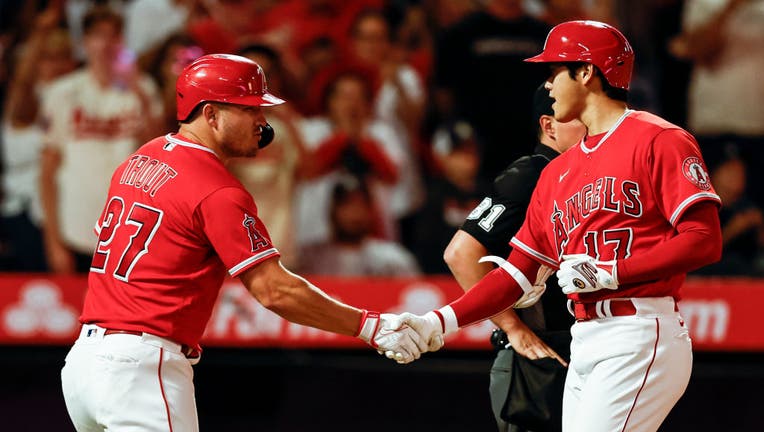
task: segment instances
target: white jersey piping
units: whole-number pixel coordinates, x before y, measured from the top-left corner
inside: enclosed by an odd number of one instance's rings
[[[167,141],[173,144],[205,151],[217,156],[214,151],[213,151],[207,147],[182,140],[171,135],[173,134],[168,134],[164,137]]]
[[[597,145],[590,149],[585,146],[584,138],[582,138],[580,147],[585,154],[591,153],[597,150],[615,131],[625,119],[629,114],[634,111],[630,109],[626,109],[626,110],[619,118]]]
[[[681,203],[679,205],[674,212],[673,212],[669,221],[672,226],[674,226],[679,216],[689,205],[698,200],[702,198],[711,198],[718,202],[722,202],[719,196],[713,193],[709,192],[702,192],[693,195],[687,198]]]
[[[552,267],[557,268],[559,264],[554,260],[532,249],[528,246],[520,241],[515,237],[513,237],[510,243],[518,247],[534,257],[547,263]]]
[[[267,257],[268,256],[278,253],[277,248],[270,248],[253,256],[241,262],[235,266],[228,270],[229,274],[233,276],[240,270],[252,263],[258,261]]]

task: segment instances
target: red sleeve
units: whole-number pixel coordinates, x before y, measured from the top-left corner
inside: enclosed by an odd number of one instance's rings
[[[459,328],[493,316],[512,306],[524,293],[518,282],[502,268],[496,268],[487,274],[462,296],[448,305],[454,310]],[[540,264],[520,252],[514,250],[509,255],[508,262],[518,269],[531,283],[535,280]]]
[[[342,152],[348,145],[349,139],[347,135],[343,133],[337,133],[330,136],[318,145],[316,149],[312,151],[309,158],[307,158],[309,162],[306,166],[306,177],[310,178],[326,174],[335,168]]]
[[[676,224],[678,234],[674,237],[657,245],[641,254],[622,260],[618,260],[617,266],[618,280],[620,284],[632,283],[672,277],[680,273],[686,273],[719,260],[721,256],[722,246],[722,240],[720,224],[716,203],[711,201],[702,201],[687,209]]]
[[[272,244],[267,230],[257,216],[257,209],[251,196],[245,190],[231,187],[218,190],[203,200],[197,208],[197,216],[200,221],[201,227],[207,238],[232,276],[236,276],[248,268],[266,259],[279,256],[279,252]]]
[[[666,129],[656,136],[652,143],[650,158],[651,175],[654,192],[654,196],[658,198],[658,204],[665,218],[674,226],[686,210],[699,201],[710,200],[720,203],[720,199],[711,185],[709,175],[698,146],[694,138],[687,132],[681,129]]]
[[[365,137],[360,139],[358,146],[358,150],[362,157],[370,163],[374,171],[382,181],[389,183],[394,183],[397,179],[397,170],[395,165],[380,147],[380,145],[372,138]]]
[[[372,169],[379,177],[383,181],[390,183],[397,181],[397,170],[395,165],[381,148],[378,142],[371,138],[365,137],[360,139],[357,144],[353,144],[351,139],[347,134],[340,132],[332,135],[326,139],[311,153],[307,170],[306,177],[310,178],[328,173],[336,168],[344,151],[351,145],[355,145],[360,156],[370,164]]]

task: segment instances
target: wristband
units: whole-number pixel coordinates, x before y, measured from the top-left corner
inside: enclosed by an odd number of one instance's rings
[[[376,345],[373,338],[377,331],[380,324],[380,313],[374,311],[362,310],[362,314],[359,326],[359,330],[355,336],[376,347]]]

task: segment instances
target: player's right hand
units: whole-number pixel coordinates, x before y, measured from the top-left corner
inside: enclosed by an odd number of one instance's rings
[[[423,352],[427,352],[427,346],[418,333],[404,323],[398,315],[364,311],[358,336],[387,357],[401,364],[409,363],[419,358]]]
[[[400,319],[406,324],[415,330],[427,345],[427,351],[438,351],[444,344],[444,338],[443,325],[441,320],[435,312],[432,311],[420,316],[412,314],[407,312],[400,315]]]

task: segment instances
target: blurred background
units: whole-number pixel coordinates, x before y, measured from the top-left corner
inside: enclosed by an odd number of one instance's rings
[[[491,187],[494,177],[513,160],[532,151],[536,143],[531,95],[547,74],[545,67],[521,62],[542,50],[546,34],[553,25],[572,19],[602,20],[621,29],[636,50],[636,64],[629,97],[632,108],[654,112],[695,134],[722,202],[721,218],[724,246],[722,261],[689,275],[680,305],[695,341],[695,364],[689,389],[660,430],[670,431],[744,431],[761,429],[764,376],[764,339],[759,318],[764,300],[764,81],[764,0],[26,0],[0,0],[0,159],[0,417],[11,431],[71,431],[57,377],[69,345],[74,340],[94,239],[91,227],[100,214],[112,169],[148,139],[175,131],[175,79],[183,67],[201,55],[232,52],[256,60],[265,70],[270,90],[289,102],[265,111],[276,132],[275,142],[252,160],[237,160],[229,167],[255,198],[262,218],[287,267],[307,276],[331,294],[358,306],[422,313],[457,297],[460,291],[441,256],[452,235]],[[225,284],[206,335],[205,355],[196,369],[196,393],[202,430],[343,431],[347,430],[494,431],[488,396],[488,374],[494,355],[489,345],[490,324],[482,323],[460,333],[443,350],[407,367],[395,365],[352,340],[289,325],[251,300],[235,280]]]

